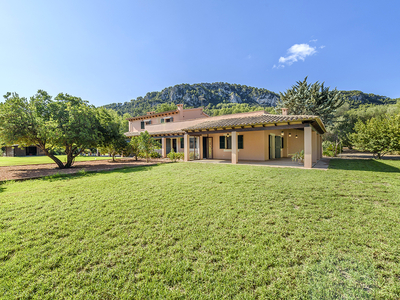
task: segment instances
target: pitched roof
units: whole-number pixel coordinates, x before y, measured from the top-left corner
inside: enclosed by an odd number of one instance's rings
[[[161,135],[165,134],[172,135],[183,135],[185,132],[181,130],[177,130],[173,131],[166,131],[152,132],[148,132],[151,136],[156,135]],[[138,132],[140,131],[137,131],[133,132],[126,132],[125,135],[126,137],[139,136],[141,132],[145,132],[144,131]]]
[[[142,119],[146,119],[150,118],[157,117],[165,115],[170,115],[175,114],[179,112],[178,108],[177,110],[163,111],[165,112],[153,113],[149,114],[135,117],[128,118],[127,120],[132,121]]]
[[[214,129],[220,128],[241,126],[252,125],[266,124],[273,123],[288,122],[299,121],[316,121],[322,124],[318,116],[308,115],[282,115],[264,114],[251,116],[234,118],[230,118],[215,120],[214,121],[210,120],[182,129],[185,131],[201,130]]]

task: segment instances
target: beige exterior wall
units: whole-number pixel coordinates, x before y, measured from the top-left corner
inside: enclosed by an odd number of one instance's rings
[[[171,130],[179,130],[185,128],[181,126],[183,125],[188,127],[199,123],[199,122],[191,124],[191,123],[185,124],[187,123],[182,124],[184,121],[200,119],[203,121],[207,116],[203,112],[202,108],[187,109],[183,109],[179,106],[177,112],[168,113],[164,116],[160,116],[148,117],[144,120],[139,120],[129,121],[129,132],[133,132],[137,131],[139,132],[147,130],[149,133],[151,132]],[[172,117],[174,121],[170,122],[161,123],[161,120],[167,117]],[[151,124],[145,124],[145,129],[141,129],[141,121],[151,121]],[[174,125],[177,123],[182,125]]]
[[[288,153],[287,157],[291,157],[294,153],[304,150],[304,132],[303,130],[299,130],[295,129],[297,130],[289,130],[285,131],[285,135],[287,143],[287,151]],[[289,137],[289,132],[291,135],[291,137]],[[297,134],[297,139],[296,137]]]
[[[269,135],[278,136],[283,137],[283,147],[281,150],[281,157],[291,157],[291,155],[304,149],[303,145],[304,139],[304,132],[301,130],[284,130],[284,136],[281,135],[282,130],[265,130],[261,131],[237,132],[238,135],[243,135],[243,139],[244,145],[243,149],[238,149],[238,156],[239,160],[258,160],[260,161],[269,160]],[[209,134],[208,136],[213,138],[213,159],[231,159],[231,150],[219,148],[219,137],[226,134]],[[289,137],[289,132],[291,133],[291,137]],[[296,138],[296,133],[298,137]]]
[[[264,132],[260,131],[255,131],[251,132],[237,132],[237,135],[243,135],[243,149],[238,149],[238,160],[265,160],[264,148],[265,144],[264,137]],[[213,159],[231,159],[232,149],[220,149],[219,140],[222,135],[226,136],[228,134],[209,134],[208,136],[213,138]]]

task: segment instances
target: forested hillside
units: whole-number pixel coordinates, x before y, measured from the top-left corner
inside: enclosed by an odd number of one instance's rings
[[[246,107],[273,107],[279,98],[279,95],[266,89],[251,87],[245,85],[222,83],[202,83],[193,85],[185,84],[181,84],[166,88],[159,92],[149,92],[143,97],[139,97],[128,102],[122,103],[114,103],[103,106],[107,108],[115,110],[121,115],[127,113],[133,116],[143,115],[164,103],[173,104],[183,103],[187,107],[195,107],[204,106],[210,109],[216,109],[218,104],[245,104]],[[233,105],[225,105],[225,107]]]
[[[106,108],[115,110],[121,115],[128,114],[132,116],[144,115],[146,112],[154,110],[160,111],[164,108],[174,108],[174,104],[183,103],[185,107],[195,107],[204,106],[206,111],[212,115],[216,115],[263,109],[271,112],[279,98],[279,94],[262,88],[249,87],[245,85],[222,83],[222,82],[217,83],[181,84],[166,88],[159,92],[149,92],[143,97],[139,97],[128,102],[120,103],[114,103],[103,106]],[[395,104],[397,100],[389,98],[385,96],[364,93],[360,91],[352,90],[354,91],[341,91],[346,100],[350,108],[356,108],[361,105],[370,104]]]

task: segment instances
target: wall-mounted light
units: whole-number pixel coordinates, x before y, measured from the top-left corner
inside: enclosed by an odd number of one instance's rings
[[[291,133],[290,132],[288,136],[291,137]]]
[[[281,135],[283,136],[284,135],[284,131],[281,131]]]
[[[298,135],[296,134],[295,138],[298,138]]]
[[[226,137],[230,137],[230,136],[229,132],[227,135],[226,133]]]

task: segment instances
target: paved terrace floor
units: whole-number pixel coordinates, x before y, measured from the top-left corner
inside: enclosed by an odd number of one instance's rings
[[[304,169],[304,165],[297,162],[293,162],[291,158],[282,158],[278,159],[264,161],[260,161],[240,160],[237,165],[243,165],[264,166],[272,167],[289,168],[297,168]],[[202,160],[195,160],[190,162],[201,163],[205,163],[226,164],[231,164],[231,160],[209,159],[204,159]],[[330,158],[323,157],[319,162],[313,166],[313,169],[318,169],[327,170],[329,165]]]

